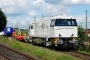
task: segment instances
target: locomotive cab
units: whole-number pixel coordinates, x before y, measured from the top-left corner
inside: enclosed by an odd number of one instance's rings
[[[54,39],[54,41],[53,42],[56,47],[58,47],[62,48],[60,47],[65,48],[70,48],[75,47],[75,49],[78,45],[77,39],[78,35],[78,30],[76,29],[78,29],[76,21],[76,19],[52,19],[50,25],[50,38]]]

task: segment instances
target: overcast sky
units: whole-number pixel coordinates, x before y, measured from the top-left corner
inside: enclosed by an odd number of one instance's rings
[[[43,14],[45,17],[43,19],[48,17],[49,18],[52,16],[57,16],[62,14],[66,14],[71,16],[77,19],[78,25],[81,25],[81,21],[82,22],[82,26],[85,28],[86,14],[86,12],[84,11],[88,10],[88,28],[90,28],[90,22],[89,24],[90,20],[90,0],[0,0],[0,7],[7,17],[8,22],[7,26],[11,26],[15,27],[17,26],[17,22],[18,22],[20,27],[24,28],[28,28],[28,25],[33,22],[34,18],[34,16],[36,16],[36,20],[41,20],[41,15]]]

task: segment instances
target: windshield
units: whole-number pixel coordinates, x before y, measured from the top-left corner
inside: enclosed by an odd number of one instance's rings
[[[77,26],[76,19],[56,19],[55,24],[55,26]]]

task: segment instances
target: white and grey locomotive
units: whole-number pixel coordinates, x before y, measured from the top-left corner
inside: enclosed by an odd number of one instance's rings
[[[39,44],[41,44],[47,46],[59,48],[67,48],[78,47],[78,43],[77,39],[78,35],[78,29],[76,19],[75,19],[68,17],[61,16],[58,18],[49,19],[45,20],[41,20],[37,22],[33,22],[30,26],[29,29],[29,33],[28,31],[30,38],[30,40],[28,41],[33,42]]]

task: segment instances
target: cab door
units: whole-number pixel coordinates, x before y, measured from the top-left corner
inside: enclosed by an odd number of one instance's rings
[[[31,37],[32,35],[33,37],[34,32],[33,29],[33,25],[30,25],[29,33]]]
[[[54,37],[54,31],[55,23],[55,19],[53,19],[52,21],[51,19],[50,28],[50,37]]]

